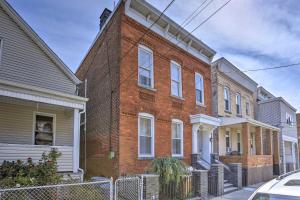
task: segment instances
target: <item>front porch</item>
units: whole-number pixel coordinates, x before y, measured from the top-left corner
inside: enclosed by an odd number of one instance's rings
[[[242,163],[243,173],[243,185],[249,185],[254,184],[272,179],[274,174],[279,174],[279,130],[275,127],[250,119],[245,119],[241,118],[236,120],[229,118],[223,118],[221,125],[218,129],[217,140],[217,146],[214,151],[219,155],[219,160],[225,164],[234,163]]]
[[[38,162],[44,152],[49,152],[51,148],[55,148],[62,154],[58,161],[58,172],[71,172],[76,173],[80,172],[79,165],[79,147],[80,125],[80,110],[84,110],[85,106],[85,99],[77,96],[48,91],[46,89],[40,90],[33,87],[27,88],[27,86],[13,83],[0,81],[0,165],[4,160],[11,161],[22,160],[26,162],[28,158],[32,158],[33,162]]]

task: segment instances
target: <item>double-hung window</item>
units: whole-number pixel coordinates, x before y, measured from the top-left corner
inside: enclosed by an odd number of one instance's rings
[[[236,93],[236,113],[237,115],[241,115],[241,97],[240,93]]]
[[[138,81],[139,85],[150,88],[152,88],[154,87],[153,66],[153,52],[148,48],[144,46],[140,45],[139,44],[138,51]]]
[[[182,97],[182,83],[181,66],[179,64],[173,61],[171,61],[171,93],[173,96]]]
[[[293,124],[293,120],[292,116],[288,113],[286,113],[286,121],[288,125],[292,126]]]
[[[230,92],[228,87],[224,87],[224,107],[225,111],[230,111],[230,106],[231,108],[230,103]]]
[[[145,113],[140,113],[138,119],[138,137],[139,151],[138,153],[139,157],[154,157],[154,118],[152,115]]]
[[[50,146],[54,145],[54,141],[55,125],[55,115],[49,114],[40,113],[36,113],[35,116],[34,138],[34,144],[37,145],[50,145]]]
[[[250,116],[251,112],[250,114],[250,102],[249,98],[247,98],[246,103],[246,115],[249,116]]]
[[[231,151],[231,135],[230,131],[227,130],[225,133],[225,138],[226,152],[228,155]]]
[[[196,98],[196,103],[202,105],[204,104],[204,87],[203,76],[201,74],[197,73],[195,73],[195,82]]]
[[[182,157],[183,155],[183,123],[182,121],[173,119],[172,122],[172,156],[175,157]]]

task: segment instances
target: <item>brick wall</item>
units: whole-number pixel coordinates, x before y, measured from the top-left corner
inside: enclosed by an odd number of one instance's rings
[[[163,38],[152,32],[143,38],[142,44],[149,47],[153,51],[154,63],[154,85],[155,91],[144,89],[138,86],[137,73],[138,66],[137,53],[138,48],[134,47],[129,56],[122,60],[120,74],[121,82],[127,78],[130,74],[134,74],[131,78],[122,84],[120,88],[120,169],[120,173],[141,173],[150,164],[151,160],[138,160],[138,121],[137,117],[139,112],[145,112],[154,115],[155,119],[155,157],[167,156],[171,156],[171,120],[174,118],[184,121],[184,161],[190,164],[190,156],[192,149],[192,127],[189,121],[189,115],[199,113],[211,114],[211,81],[210,66],[204,63],[182,50],[168,42]],[[128,17],[124,17],[122,24],[122,54],[124,55],[136,42],[141,36],[145,30],[145,28]],[[170,64],[171,59],[182,65],[182,79],[183,99],[171,97]],[[205,100],[205,107],[196,106],[195,95],[195,71],[200,73],[204,76]]]
[[[118,135],[119,129],[119,63],[121,39],[120,31],[121,29],[121,18],[123,11],[122,5],[105,28],[102,33],[90,50],[80,67],[75,74],[82,80],[87,79],[87,96],[89,100],[87,104],[87,176],[118,176],[118,145],[119,139]],[[115,157],[111,159],[109,157],[109,152],[115,152]],[[81,157],[82,163],[85,159]]]

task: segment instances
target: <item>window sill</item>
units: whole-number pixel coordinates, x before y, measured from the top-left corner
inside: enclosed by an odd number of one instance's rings
[[[138,160],[154,160],[156,158],[154,156],[146,157],[140,156],[142,157],[138,157]]]
[[[139,86],[140,88],[149,90],[155,92],[157,91],[157,89],[145,86],[138,84],[138,88]]]
[[[197,102],[196,101],[196,105],[202,107],[206,108],[204,107],[206,107],[203,103]]]
[[[184,101],[185,99],[182,97],[176,96],[174,95],[170,95],[170,97],[175,98],[175,99]]]

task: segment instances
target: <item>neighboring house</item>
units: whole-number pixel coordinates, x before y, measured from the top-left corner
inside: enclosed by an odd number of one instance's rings
[[[280,168],[281,173],[288,172],[293,170],[298,169],[298,161],[299,163],[298,154],[297,126],[296,123],[296,109],[281,97],[276,97],[262,87],[259,87],[257,91],[257,120],[261,121],[280,128],[280,141],[281,147],[280,145],[281,163],[281,170]]]
[[[298,143],[298,158],[300,161],[300,145],[299,147],[300,141],[300,113],[297,113],[296,116],[297,129]],[[298,163],[299,165],[299,160]]]
[[[196,158],[201,154],[201,158],[210,164],[211,146],[211,134],[214,128],[219,125],[219,119],[210,116],[212,112],[211,101],[211,69],[210,64],[215,52],[166,16],[162,16],[155,25],[151,25],[162,13],[143,0],[120,1],[112,13],[106,9],[101,16],[100,31],[96,39],[76,73],[81,80],[87,79],[87,95],[89,99],[87,106],[87,175],[119,176],[120,175],[141,173],[145,171],[153,159],[164,156],[171,156],[181,159],[191,166],[191,157]],[[146,30],[150,25],[151,31]]]
[[[80,111],[84,110],[86,99],[76,95],[77,86],[80,82],[72,72],[67,67],[50,49],[14,10],[6,1],[0,0],[0,164],[5,160],[13,161],[18,159],[26,161],[30,156],[34,162],[38,162],[41,158],[43,152],[49,151],[53,147],[58,149],[62,154],[58,161],[58,171],[79,173],[79,127]]]
[[[273,170],[279,167],[279,141],[278,136],[279,128],[254,120],[254,111],[255,99],[257,87],[257,83],[255,82],[231,63],[224,58],[221,58],[212,63],[212,86],[213,114],[221,120],[221,126],[214,131],[214,152],[219,160],[225,164],[236,163],[242,163],[242,169],[243,185],[248,185],[257,183],[268,180],[273,178]]]

